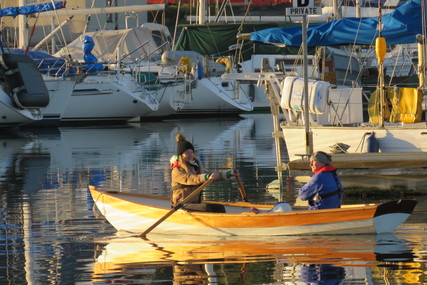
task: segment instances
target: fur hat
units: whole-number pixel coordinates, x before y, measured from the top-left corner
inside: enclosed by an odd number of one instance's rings
[[[318,161],[327,165],[331,164],[332,160],[330,155],[326,154],[327,153],[320,151],[318,151],[314,153],[313,154],[311,158],[312,159]]]
[[[185,141],[185,137],[180,133],[178,133],[176,137],[177,145],[176,152],[177,150],[177,155],[179,155],[183,154],[186,150],[191,149],[194,151],[194,148],[192,144],[186,140]]]

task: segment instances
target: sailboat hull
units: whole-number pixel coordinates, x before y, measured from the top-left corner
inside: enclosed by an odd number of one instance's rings
[[[362,153],[367,152],[367,144],[366,140],[373,132],[379,143],[379,151],[384,153],[419,152],[427,152],[427,128],[424,122],[423,125],[403,127],[387,127],[383,128],[371,127],[311,127],[310,129],[313,135],[313,145],[314,151],[325,151],[329,153],[333,144],[342,143],[349,145],[347,153]],[[298,154],[305,153],[305,145],[302,143],[305,138],[305,127],[293,127],[283,126],[282,128],[287,146],[289,160],[302,158]]]
[[[131,79],[127,80],[123,79],[119,80],[112,73],[110,76],[98,75],[88,76],[83,82],[76,84],[66,109],[61,119],[62,122],[81,121],[126,121],[136,117],[144,116],[158,109],[158,102],[143,90],[138,87],[135,81]]]
[[[12,127],[21,125],[29,123],[35,121],[40,120],[42,117],[40,113],[35,109],[33,113],[28,109],[20,109],[14,106],[9,95],[4,92],[0,89],[0,127]]]

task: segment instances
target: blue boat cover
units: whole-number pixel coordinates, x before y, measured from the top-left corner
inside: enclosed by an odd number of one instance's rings
[[[87,35],[83,37],[82,49],[84,53],[83,59],[87,64],[85,68],[86,71],[86,69],[92,72],[103,70],[103,65],[98,63],[98,58],[97,60],[96,56],[91,53],[95,45],[93,38]]]
[[[378,28],[378,17],[370,18],[345,18],[322,24],[314,25],[307,28],[307,47],[340,45],[353,44],[370,45],[375,43],[375,39],[379,36]],[[401,44],[416,43],[416,34],[423,34],[421,8],[420,0],[412,0],[395,9],[393,12],[382,16],[382,21],[383,26],[381,36],[385,38],[388,45]],[[271,28],[251,33],[250,40],[256,42],[281,46],[301,46],[302,42],[302,27],[293,27],[289,28]]]
[[[33,51],[29,50],[28,54],[34,61],[38,67],[40,72],[43,74],[48,74],[56,77],[63,76],[65,71],[68,71],[68,75],[72,75],[75,74],[75,69],[71,67],[67,69],[66,66],[66,62],[64,59],[53,56],[45,52],[41,51]],[[25,50],[19,49],[11,49],[10,52],[14,54],[25,54]]]
[[[42,12],[60,9],[65,8],[66,4],[66,1],[55,1],[57,2],[42,3],[31,5],[15,7],[10,7],[2,9],[0,9],[0,17],[9,16],[15,17],[19,15],[27,15]]]

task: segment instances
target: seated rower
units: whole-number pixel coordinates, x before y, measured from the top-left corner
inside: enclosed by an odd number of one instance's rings
[[[318,151],[313,154],[310,159],[310,166],[313,172],[315,173],[305,185],[299,189],[299,198],[304,201],[308,201],[309,205],[307,209],[312,210],[323,209],[340,208],[341,206],[343,195],[343,187],[340,179],[336,172],[338,170],[333,166],[331,164],[331,156],[322,151]]]
[[[193,145],[185,139],[183,135],[179,133],[176,137],[177,145],[177,153],[171,158],[170,165],[172,180],[171,187],[172,185],[172,208],[178,204],[202,184],[210,179],[216,181],[228,179],[232,176],[236,176],[240,175],[238,171],[228,171],[208,173],[203,173],[202,166],[200,160],[195,157]],[[217,209],[212,209],[219,205],[204,204],[199,206],[195,205],[191,207],[185,205],[184,208],[190,210],[191,208],[194,210],[204,211],[204,206],[207,211],[224,211]],[[194,197],[189,203],[196,204],[200,204],[202,200],[201,192],[200,194]]]

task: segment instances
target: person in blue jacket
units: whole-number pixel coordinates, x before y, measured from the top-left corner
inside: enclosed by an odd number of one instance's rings
[[[314,174],[308,182],[304,186],[299,189],[299,198],[304,201],[308,201],[308,209],[311,210],[323,209],[340,208],[341,206],[343,194],[343,189],[341,181],[336,172],[337,170],[331,163],[331,156],[322,151],[318,151],[313,154],[310,159],[310,166]]]

